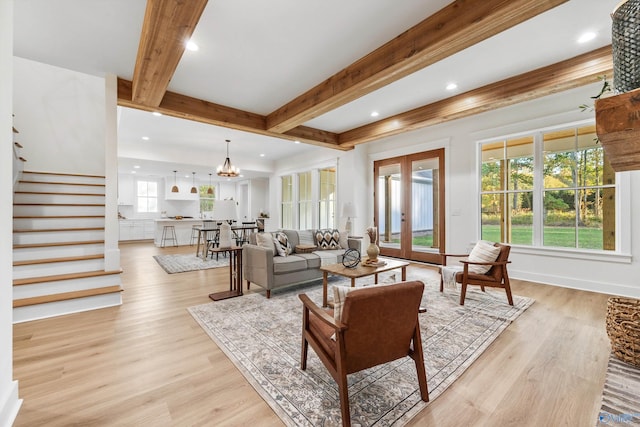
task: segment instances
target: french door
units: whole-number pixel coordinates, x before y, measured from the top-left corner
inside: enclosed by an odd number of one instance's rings
[[[432,263],[440,263],[439,251],[445,247],[444,182],[444,148],[382,160],[374,162],[374,178],[375,182],[374,201],[374,221],[379,233],[378,244],[382,255]]]

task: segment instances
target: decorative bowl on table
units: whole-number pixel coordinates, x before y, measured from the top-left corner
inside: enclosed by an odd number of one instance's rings
[[[182,220],[183,218],[183,216],[175,216],[175,219],[178,220]]]

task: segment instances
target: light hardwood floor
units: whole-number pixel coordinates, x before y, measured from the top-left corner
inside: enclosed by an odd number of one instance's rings
[[[284,425],[233,365],[190,316],[186,307],[209,302],[208,293],[227,289],[228,271],[224,268],[168,275],[151,257],[156,254],[195,252],[193,247],[158,249],[148,242],[121,244],[124,290],[122,306],[14,325],[14,378],[19,381],[20,395],[24,402],[14,426],[242,426],[277,426]],[[536,302],[500,336],[470,368],[441,396],[429,404],[409,425],[458,426],[592,426],[596,424],[609,350],[605,327],[606,301],[609,296],[513,280],[513,294],[535,298]],[[249,292],[260,292],[262,288],[256,287]]]

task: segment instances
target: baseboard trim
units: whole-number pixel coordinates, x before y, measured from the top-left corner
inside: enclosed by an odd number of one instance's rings
[[[509,276],[514,279],[525,280],[550,285],[605,294],[609,294],[634,298],[640,298],[640,287],[635,287],[627,285],[614,283],[597,282],[563,276],[540,274],[529,272],[509,269]]]
[[[0,401],[0,426],[10,426],[14,423],[22,404],[23,400],[18,398],[18,381],[12,381],[6,392],[1,394],[2,398]]]

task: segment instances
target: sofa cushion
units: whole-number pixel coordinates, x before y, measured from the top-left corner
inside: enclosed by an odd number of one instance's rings
[[[303,258],[307,261],[307,268],[312,269],[318,269],[321,265],[321,258],[315,254],[313,253],[295,253],[295,256]]]
[[[305,270],[307,269],[307,260],[301,256],[295,255],[292,255],[284,257],[273,257],[273,270],[274,274],[278,274],[287,273]]]
[[[280,230],[280,231],[286,234],[290,245],[293,248],[300,243],[299,242],[298,234],[297,230],[285,229]]]
[[[278,255],[285,257],[289,255],[294,251],[289,241],[287,234],[281,231],[275,233],[273,239]]]
[[[316,231],[316,243],[319,248],[323,250],[330,249],[336,249],[340,248],[340,244],[339,240],[340,238],[340,234],[339,230],[335,229],[321,229]]]

